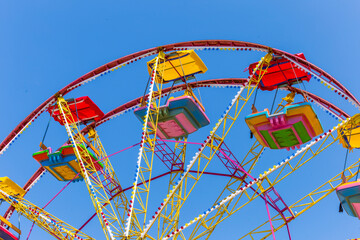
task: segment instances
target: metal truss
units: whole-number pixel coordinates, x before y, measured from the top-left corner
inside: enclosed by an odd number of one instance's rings
[[[294,213],[294,218],[290,219],[291,221],[298,217],[326,197],[332,193],[343,183],[342,178],[342,172],[341,172],[305,196],[293,204],[289,207]],[[239,239],[265,239],[271,235],[272,231],[268,229],[269,221],[267,221],[261,225]],[[347,181],[349,181],[355,177],[357,173],[360,160],[359,158],[357,161],[352,164],[352,165],[345,169],[344,174]],[[273,223],[274,227],[273,231],[275,232],[286,226],[287,222],[278,214],[270,219],[272,223]]]
[[[230,179],[216,200],[214,204],[220,201],[222,197],[233,193],[237,190],[244,184],[247,177],[254,179],[250,176],[250,172],[252,171],[261,155],[262,155],[265,148],[256,140],[244,158],[241,162],[238,161],[224,142],[218,152],[216,153],[219,159],[228,170],[233,177]],[[216,213],[208,218],[208,216],[197,222],[195,226],[190,235],[189,239],[194,239],[203,238],[208,239],[215,229],[217,225],[217,222],[221,222],[223,217],[227,216],[226,212],[230,207],[233,200],[230,200],[226,205],[226,207],[217,209]],[[293,96],[289,95],[281,100],[274,112],[276,113],[282,110],[285,106],[284,102],[289,103],[293,102]],[[271,206],[276,209],[276,203]],[[233,205],[236,206],[237,204]]]
[[[96,130],[92,128],[89,129],[87,137],[88,137],[89,141],[84,139],[85,142],[94,152],[103,166],[98,172],[102,182],[101,182],[108,195],[110,201],[113,203],[118,215],[122,230],[125,229],[125,222],[127,215],[129,202],[122,188],[114,170],[102,144],[98,134]],[[136,223],[132,225],[135,231],[140,229],[140,224],[135,217],[134,223]]]
[[[10,195],[1,189],[0,190],[0,199],[4,200],[10,204],[17,211],[22,215],[50,234],[58,239],[64,240],[62,239],[71,240],[75,239],[82,240],[87,240],[94,239],[81,232],[77,229],[59,219],[28,201],[20,197],[14,197]]]
[[[140,231],[132,231],[130,226],[134,224],[134,218],[139,219],[142,230],[146,222],[146,219],[149,199],[150,187],[152,175],[153,160],[155,155],[156,148],[157,128],[160,103],[161,98],[156,97],[161,95],[162,85],[162,78],[164,70],[164,63],[160,69],[158,65],[165,61],[165,54],[161,50],[155,60],[154,67],[151,73],[150,80],[149,92],[143,102],[146,102],[146,114],[144,121],[138,158],[136,166],[135,175],[126,223],[125,238],[129,239],[134,238],[138,238],[140,234]],[[137,185],[139,180],[143,184]]]
[[[111,202],[110,202],[107,190],[103,184],[104,176],[100,170],[99,172],[99,166],[96,167],[89,153],[85,147],[84,137],[81,133],[74,119],[66,101],[60,96],[57,101],[57,105],[70,140],[73,146],[81,171],[83,177],[93,204],[99,219],[106,238],[111,240],[115,239],[115,236],[121,236],[121,225],[115,210]]]
[[[335,136],[335,133],[338,128],[344,124],[346,124],[348,120],[346,120],[337,126],[324,133],[314,140],[274,166],[247,184],[221,200],[207,210],[176,230],[175,233],[163,239],[167,239],[189,227],[193,224],[199,222],[208,230],[214,227],[248,204],[259,196],[264,194],[271,190],[278,183],[294,172],[316,156],[336,142],[337,142],[340,136]],[[220,208],[224,208],[224,215],[221,220],[214,221],[214,226],[207,226],[203,220],[209,215],[211,215]],[[284,216],[285,220],[295,217],[291,213],[290,215]],[[231,202],[235,197],[237,199],[234,204],[228,206],[227,203]],[[244,201],[239,202],[242,196]],[[318,147],[314,146],[319,143]],[[299,159],[296,161],[293,159]]]
[[[185,181],[187,185],[186,193],[184,196],[183,203],[179,206],[181,207],[187,199],[214,156],[221,144],[240,114],[240,113],[252,95],[264,74],[266,73],[268,65],[272,58],[272,54],[270,52],[260,60],[249,79],[235,96],[209,135],[188,165],[185,171],[180,176],[172,190],[166,197],[147,225],[141,235],[143,238],[148,237],[152,238],[147,234],[149,230],[155,222],[167,204],[173,199],[175,194]],[[197,168],[194,172],[190,172],[193,166],[197,166]],[[255,76],[255,72],[259,71],[258,76]],[[241,96],[245,89],[245,96]]]
[[[165,208],[163,212],[159,218],[158,217],[159,225],[162,225],[162,228],[158,230],[158,235],[157,240],[162,238],[171,232],[177,229],[178,226],[181,207],[184,197],[184,188],[186,191],[186,184],[184,184],[178,188],[170,202]],[[172,162],[168,190],[168,195],[174,187],[179,176],[183,173],[186,154],[187,142],[187,138],[182,139],[182,140],[175,143],[174,152],[174,157]],[[180,236],[184,239],[186,237]]]

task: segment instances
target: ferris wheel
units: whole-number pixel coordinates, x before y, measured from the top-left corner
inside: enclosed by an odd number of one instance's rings
[[[352,116],[343,110],[338,103],[342,101],[351,103],[358,112],[360,108],[360,102],[338,81],[326,72],[308,61],[302,53],[292,54],[266,46],[247,42],[223,40],[206,40],[171,44],[145,50],[117,59],[98,68],[73,81],[48,99],[25,118],[0,144],[0,156],[10,147],[18,147],[15,141],[44,111],[58,125],[63,127],[67,140],[60,146],[48,146],[43,137],[39,149],[32,154],[34,164],[39,164],[39,168],[22,188],[15,181],[2,175],[0,179],[0,200],[10,206],[0,219],[0,239],[18,239],[22,231],[9,220],[15,210],[57,239],[94,239],[86,230],[87,223],[99,220],[104,239],[212,239],[216,230],[236,216],[241,216],[241,210],[251,202],[261,200],[268,218],[265,222],[244,234],[239,233],[236,239],[255,239],[276,238],[276,232],[284,227],[290,240],[292,235],[289,224],[330,194],[337,194],[342,208],[351,216],[360,218],[360,184],[357,180],[360,160],[348,160],[348,154],[360,146],[359,130],[360,114]],[[82,197],[91,199],[94,214],[79,227],[73,226],[26,199],[26,195],[36,184],[45,172],[68,188],[71,181],[86,186],[88,194]],[[106,113],[87,95],[66,99],[67,94],[85,84],[124,68],[131,64],[139,64],[145,60],[147,73],[140,88],[145,89],[143,94],[123,103]],[[281,191],[277,191],[277,184],[282,182],[313,159],[320,158],[322,152],[338,147],[346,149],[344,168],[317,188],[295,202],[288,202]],[[244,66],[247,77],[214,79],[208,79],[206,75],[208,70],[203,53],[230,52],[241,55],[242,52],[262,54],[261,58]],[[133,125],[137,125],[138,142],[131,144],[123,138],[123,148],[111,154],[107,154],[98,126],[105,127],[123,117],[124,113],[132,113]],[[131,169],[119,169],[112,163],[112,158],[130,149],[138,149],[135,157],[129,160]],[[316,85],[324,90],[338,95],[334,104],[334,94],[326,94],[327,98],[321,96],[309,86]],[[210,88],[215,106],[208,103],[202,94]],[[226,98],[216,99],[215,92],[226,91],[226,96],[233,95],[225,105]],[[124,185],[121,180],[130,170],[134,174]],[[243,141],[240,154],[234,147],[234,141]],[[235,129],[241,129],[251,134],[243,136]],[[208,176],[215,180],[207,183]],[[204,181],[208,188],[203,192]],[[198,80],[199,75],[206,80]]]

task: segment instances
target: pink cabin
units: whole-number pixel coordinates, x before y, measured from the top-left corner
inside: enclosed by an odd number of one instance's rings
[[[157,135],[162,139],[167,139],[183,137],[188,135],[209,124],[210,122],[206,115],[199,105],[195,101],[192,97],[188,96],[183,96],[175,98],[169,100],[166,105],[161,106],[159,110]],[[147,110],[146,106],[138,108],[133,112],[141,122],[144,123],[144,119],[146,115]],[[148,126],[153,128],[152,123],[148,121]]]

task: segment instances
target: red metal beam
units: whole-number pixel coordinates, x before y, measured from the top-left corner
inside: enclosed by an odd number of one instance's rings
[[[210,49],[214,48],[236,48],[236,50],[241,50],[250,51],[254,49],[265,51],[271,50],[275,54],[281,56],[285,56],[299,64],[300,64],[317,72],[321,76],[337,87],[358,105],[360,105],[360,102],[338,81],[333,77],[315,65],[295,55],[276,49],[272,49],[267,46],[248,42],[227,40],[201,40],[197,41],[193,41],[170,44],[161,46],[161,49],[166,52],[176,50],[196,48],[206,48]],[[20,133],[27,124],[33,121],[43,112],[47,109],[50,104],[54,103],[58,94],[65,95],[76,88],[91,80],[95,77],[106,73],[113,68],[123,64],[129,64],[145,57],[153,55],[159,51],[159,47],[156,47],[137,52],[120,58],[103,65],[91,71],[72,82],[60,90],[60,91],[49,98],[31,113],[22,121],[18,124],[12,132],[4,139],[0,145],[0,153],[2,153],[5,147],[13,141],[16,136]]]
[[[223,86],[230,85],[234,86],[239,85],[237,86],[242,86],[246,79],[240,78],[228,78],[226,79],[219,79],[205,80],[196,82],[188,83],[192,88],[203,87],[210,87],[216,85]],[[289,87],[288,89],[295,92],[299,94],[303,94],[304,93],[316,101],[320,104],[329,109],[333,110],[338,113],[338,116],[343,116],[347,118],[351,116],[333,104],[321,98],[316,95],[309,92],[298,89],[299,88]],[[104,115],[104,116],[96,125],[97,126],[109,120],[112,116],[136,106],[140,103],[142,96],[135,99],[120,106],[116,108]],[[24,187],[25,190],[28,191],[27,187],[31,185],[37,178],[40,172],[42,173],[46,169],[40,167],[29,180]],[[186,84],[174,86],[172,91],[181,91],[186,89]],[[81,133],[86,134],[90,126],[94,128],[95,124],[96,123],[94,123],[83,129]],[[12,213],[13,210],[11,206],[6,212],[4,216],[5,217]],[[165,95],[170,92],[171,88],[166,88],[162,91]]]
[[[205,80],[196,82],[188,83],[188,85],[192,88],[217,86],[227,86],[225,85],[234,86],[241,86],[245,83],[246,79],[244,78],[225,78],[223,79],[219,79]],[[96,123],[92,123],[87,127],[82,130],[82,133],[85,134],[87,133],[90,127],[98,126],[107,121],[108,121],[115,115],[130,109],[140,104],[142,97],[139,97],[126,103],[116,108],[105,114],[103,118]],[[335,105],[312,93],[293,87],[289,87],[288,89],[295,92],[299,94],[303,94],[307,95],[315,100],[326,108],[331,109],[338,113],[339,118],[342,116],[347,118],[351,116]],[[182,85],[177,85],[173,87],[172,92],[177,91],[182,91],[186,89],[186,84],[180,84]],[[167,96],[171,89],[171,87],[162,90],[163,96]]]

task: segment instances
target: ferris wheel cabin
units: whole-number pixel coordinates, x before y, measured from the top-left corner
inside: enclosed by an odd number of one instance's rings
[[[192,50],[186,50],[184,51],[177,51],[169,53],[164,55],[164,61],[159,61],[157,68],[157,80],[161,80],[164,83],[180,80],[184,81],[194,77],[195,74],[204,73],[208,70],[206,66],[198,55]],[[153,70],[156,59],[153,59],[147,63],[148,69],[149,74],[151,75]]]
[[[23,197],[25,194],[25,190],[18,185],[10,179],[7,177],[0,177],[0,190],[4,192],[12,197],[16,198]],[[11,229],[18,233],[20,236],[21,232],[20,229],[19,229],[12,224],[6,219],[1,216],[0,217],[0,240],[18,240],[19,238],[14,235],[10,230]],[[6,196],[3,196],[0,191],[0,200],[1,200]],[[4,226],[7,224],[8,228]]]
[[[7,177],[0,177],[0,190],[4,191],[7,194],[12,196],[13,197],[23,197],[25,194],[25,190],[18,185],[9,178]],[[0,191],[0,201],[2,198],[2,194]]]
[[[53,153],[51,148],[47,148],[46,150],[40,151],[33,154],[33,158],[36,160],[58,180],[61,181],[82,180],[83,178],[81,172],[80,167],[75,154],[74,149],[72,145],[65,145],[60,148],[60,150]],[[96,156],[83,146],[81,145],[77,145],[78,151],[87,151],[93,163],[96,170],[98,171],[103,168],[102,162],[98,162]]]
[[[344,208],[348,215],[359,218],[360,220],[360,182],[358,181],[354,181],[356,182],[351,182],[343,184],[337,188],[336,187],[336,192],[342,206]]]
[[[188,135],[209,124],[210,121],[202,109],[195,101],[192,97],[188,96],[183,96],[171,99],[164,105],[159,108],[158,124],[157,135],[162,139],[167,139],[183,137]],[[137,118],[143,123],[146,115],[147,110],[146,106],[136,109],[134,112]],[[154,128],[153,124],[151,122],[147,122],[149,127]],[[153,116],[154,119],[157,116]]]
[[[279,85],[291,85],[298,82],[305,81],[309,81],[312,76],[308,73],[303,71],[295,67],[295,65],[285,58],[281,57],[276,57],[270,62],[269,66],[262,66],[264,71],[267,67],[267,71],[262,78],[259,84],[259,88],[262,90],[272,90],[276,89]],[[249,74],[252,74],[258,62],[249,65]],[[303,53],[299,53],[295,55],[305,60],[306,59]],[[259,70],[255,71],[255,76],[258,76]]]
[[[101,119],[104,115],[104,114],[96,104],[87,96],[83,96],[75,99],[71,99],[67,100],[67,103],[71,112],[72,118],[74,119],[75,123],[86,123],[92,121],[97,121]],[[48,111],[53,118],[62,125],[64,125],[61,114],[59,110],[57,105],[55,106],[50,106],[47,111]]]
[[[351,150],[354,148],[360,148],[360,114],[355,114],[348,123],[344,126],[343,126],[338,129],[338,133],[341,137],[339,141],[342,143],[343,147]]]
[[[251,131],[262,146],[271,148],[272,149],[288,149],[286,150],[294,149],[295,147],[299,148],[301,144],[303,144],[309,141],[314,137],[322,133],[323,131],[321,124],[310,103],[305,102],[301,103],[288,105],[284,108],[284,112],[273,114],[269,113],[268,109],[247,116],[245,120]]]
[[[162,139],[168,139],[185,137],[210,123],[208,117],[206,116],[204,107],[194,94],[188,85],[184,95],[179,97],[169,99],[166,104],[159,107],[157,117],[153,112],[151,118],[155,120],[158,116],[157,131],[157,136]],[[207,68],[199,56],[192,50],[186,50],[184,51],[175,51],[170,53],[164,54],[158,58],[155,58],[147,63],[149,75],[151,75],[155,66],[157,59],[159,59],[156,72],[155,81],[158,83],[164,83],[182,81],[186,83],[186,81],[193,79],[196,74],[207,72]],[[147,106],[142,106],[134,111],[134,113],[139,120],[144,124],[147,113]],[[151,129],[155,129],[154,121],[148,121],[147,124]]]

